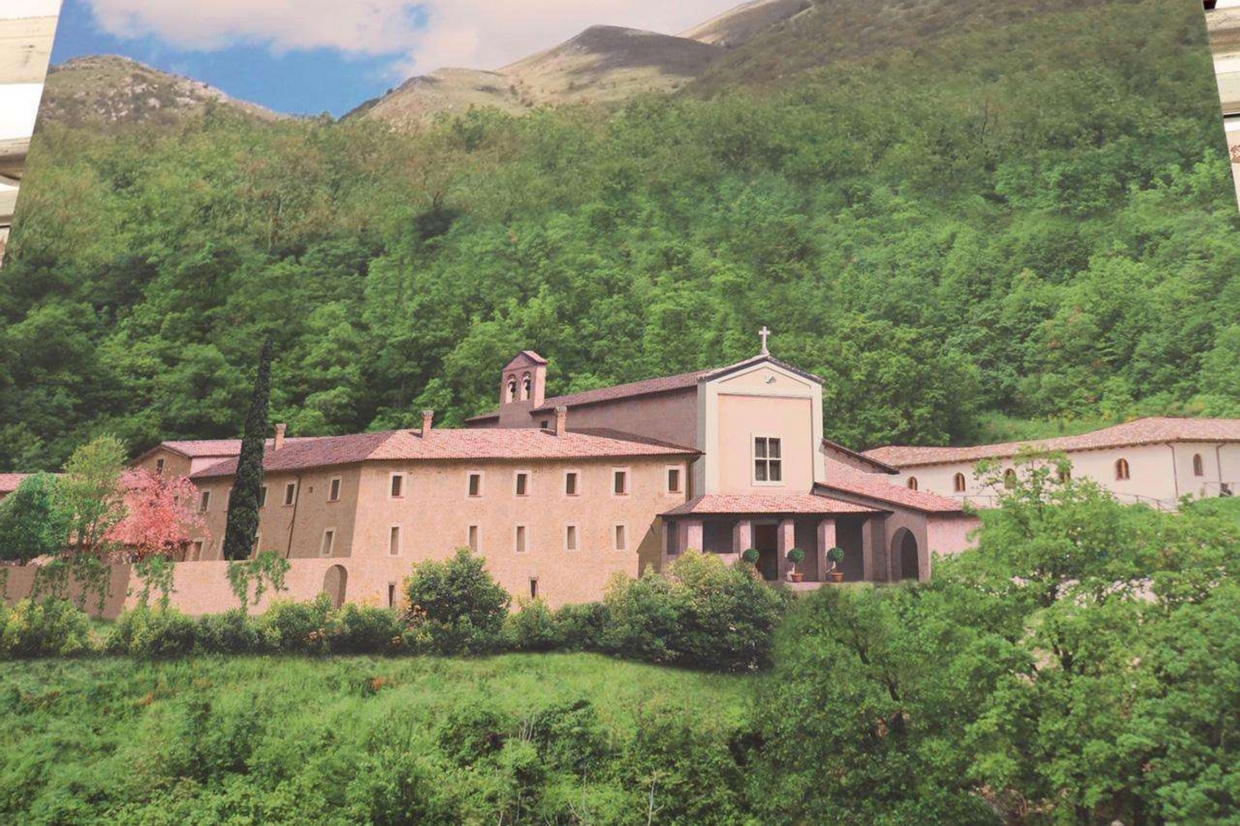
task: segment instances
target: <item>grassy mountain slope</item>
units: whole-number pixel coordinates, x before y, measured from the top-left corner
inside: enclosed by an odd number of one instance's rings
[[[739,47],[801,13],[813,8],[812,0],[751,0],[679,34],[680,37],[729,48]]]
[[[827,378],[825,421],[829,435],[857,448],[884,442],[946,443],[974,439],[985,420],[1108,420],[1143,413],[1237,414],[1240,391],[1240,236],[1201,12],[1193,2],[1043,3],[1019,20],[956,0],[963,21],[916,49],[877,50],[775,80],[732,81],[715,93],[643,96],[620,108],[582,105],[513,116],[479,110],[410,135],[362,118],[339,123],[258,121],[219,109],[169,128],[103,132],[52,123],[37,138],[0,295],[0,469],[54,468],[85,436],[115,431],[138,449],[161,437],[235,435],[244,413],[250,367],[267,333],[279,343],[272,414],[301,435],[416,424],[424,407],[448,425],[494,405],[494,370],[524,346],[551,358],[550,392],[558,393],[735,361],[756,352],[758,328],[773,328],[773,352]],[[763,42],[761,37],[724,55],[728,61]]]
[[[40,109],[40,118],[75,125],[95,124],[175,123],[187,117],[199,115],[209,106],[219,106],[260,119],[273,120],[280,116],[260,106],[231,98],[222,91],[202,82],[168,73],[121,56],[105,55],[74,59],[50,68]]]

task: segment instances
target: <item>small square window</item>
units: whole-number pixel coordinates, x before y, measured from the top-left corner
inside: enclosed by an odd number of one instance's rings
[[[576,551],[578,548],[578,528],[575,524],[566,526],[565,543],[565,549],[568,551]]]
[[[389,538],[389,554],[392,556],[399,556],[401,549],[401,530],[400,526],[391,526]]]
[[[476,498],[482,496],[482,481],[483,477],[481,472],[471,472],[468,476],[468,496]]]
[[[515,540],[514,544],[516,553],[525,553],[527,549],[526,540],[526,526],[521,525],[515,527]]]
[[[203,490],[200,497],[199,510],[202,513],[206,513],[209,507],[211,496],[211,491],[207,490]]]
[[[616,525],[614,529],[614,546],[616,551],[623,551],[627,549],[627,533],[625,525]]]
[[[515,476],[515,496],[525,496],[529,495],[529,472],[517,472]]]
[[[667,492],[675,494],[682,492],[681,483],[681,469],[678,467],[671,467],[667,469]]]
[[[467,532],[467,544],[472,553],[480,553],[480,528],[476,525],[469,525]]]
[[[628,470],[613,470],[613,491],[614,495],[621,496],[629,494],[628,475]]]
[[[403,489],[404,475],[399,473],[393,473],[390,478],[390,498],[403,498]]]
[[[296,499],[296,483],[291,482],[285,485],[284,504],[286,506],[290,506],[294,504]]]
[[[565,494],[568,496],[579,496],[579,473],[576,471],[569,471],[565,473]]]
[[[323,558],[333,556],[335,529],[328,529],[324,531],[321,543],[320,554]]]
[[[333,502],[339,501],[341,489],[341,478],[332,478],[329,484],[329,494],[328,501]]]
[[[265,507],[267,502],[267,497],[268,487],[264,485],[260,487],[258,499],[258,507],[261,508]]]

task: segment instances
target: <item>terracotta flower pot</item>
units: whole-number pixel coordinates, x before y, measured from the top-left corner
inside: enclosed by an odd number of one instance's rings
[[[795,583],[803,582],[803,574],[799,572],[794,572],[790,574],[790,580]]]
[[[843,581],[844,575],[842,571],[834,570],[829,572],[829,581],[834,583],[838,583]]]

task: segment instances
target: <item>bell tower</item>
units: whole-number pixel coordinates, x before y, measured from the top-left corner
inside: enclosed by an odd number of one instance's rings
[[[499,418],[499,427],[532,427],[536,424],[529,415],[531,411],[543,405],[545,398],[545,392],[547,360],[533,350],[523,350],[503,368],[501,376]]]

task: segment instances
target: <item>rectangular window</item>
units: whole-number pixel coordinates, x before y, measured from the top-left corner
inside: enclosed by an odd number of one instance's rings
[[[619,496],[629,495],[628,473],[627,469],[615,469],[613,472],[613,494]]]
[[[286,484],[284,499],[284,506],[292,506],[296,500],[296,482],[291,482]]]
[[[482,493],[482,488],[483,476],[481,472],[471,472],[468,476],[468,496],[474,498],[481,497]]]
[[[530,599],[537,599],[539,595],[538,586],[538,578],[532,578],[529,580],[530,588]]]
[[[579,473],[576,471],[567,471],[565,474],[565,496],[579,496]]]
[[[329,557],[333,555],[335,529],[325,529],[321,543],[320,556],[325,557]]]
[[[390,477],[390,483],[389,494],[390,498],[397,499],[403,497],[403,490],[404,474],[398,473],[393,473]]]
[[[666,474],[667,492],[673,494],[677,494],[682,492],[681,483],[681,469],[678,467],[669,467]]]
[[[155,471],[157,475],[162,475],[164,470],[165,464],[165,460],[161,458],[156,461]]]
[[[203,513],[207,512],[209,507],[211,495],[211,491],[205,490],[201,492],[199,507],[199,511]]]
[[[261,508],[265,507],[267,502],[267,493],[268,489],[266,485],[260,487],[258,499],[258,507]]]
[[[401,551],[401,531],[400,526],[391,526],[389,538],[389,554],[392,556],[399,556]]]
[[[782,483],[782,462],[781,439],[772,437],[754,437],[754,481],[761,483]]]
[[[467,545],[473,553],[480,553],[480,528],[476,525],[469,525],[467,532]]]
[[[397,587],[396,583],[388,583],[388,607],[391,608],[396,606],[396,595]]]
[[[616,525],[614,529],[614,546],[616,551],[623,551],[627,549],[627,542],[626,527],[623,525]]]
[[[578,548],[578,528],[575,524],[566,526],[565,543],[565,549],[568,551],[576,551]]]
[[[202,559],[203,548],[204,542],[199,540],[193,542],[191,554],[191,560],[198,561]]]
[[[333,502],[339,501],[341,489],[341,479],[338,477],[331,479],[329,485],[329,494],[328,501]]]
[[[515,527],[515,553],[525,553],[527,549],[526,542],[526,526],[520,525]]]
[[[527,496],[529,493],[529,478],[530,474],[527,472],[517,472],[515,475],[515,496]]]

